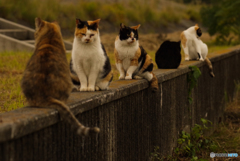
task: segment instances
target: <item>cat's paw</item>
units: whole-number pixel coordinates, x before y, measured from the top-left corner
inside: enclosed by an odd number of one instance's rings
[[[132,78],[132,76],[129,75],[124,78],[127,80],[133,79]]]
[[[201,61],[204,61],[204,59],[202,58],[198,59]]]
[[[87,91],[95,91],[95,87],[89,87],[88,86]]]
[[[136,75],[135,77],[134,75],[134,79],[144,79],[141,77]]]
[[[98,91],[101,89],[97,86],[95,86],[95,90]]]
[[[124,80],[125,78],[125,76],[124,75],[120,75],[119,78],[119,80]]]
[[[88,88],[86,87],[80,87],[80,91],[88,91]]]

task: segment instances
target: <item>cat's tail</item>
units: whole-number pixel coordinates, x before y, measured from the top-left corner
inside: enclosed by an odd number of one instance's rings
[[[206,56],[205,61],[209,69],[210,75],[211,77],[215,77],[214,73],[213,72],[213,67],[211,62]]]
[[[153,73],[152,72],[153,77],[150,82],[150,87],[152,88],[153,92],[155,92],[159,89],[158,84],[158,80],[155,74]]]
[[[88,127],[86,127],[79,122],[70,110],[68,106],[64,103],[63,102],[53,98],[49,98],[49,102],[50,102],[52,106],[49,107],[56,109],[60,114],[61,118],[65,121],[67,121],[74,131],[76,131],[77,134],[82,136],[86,136],[90,133],[92,132],[95,133],[99,133],[100,131],[101,130],[97,127],[92,128]]]

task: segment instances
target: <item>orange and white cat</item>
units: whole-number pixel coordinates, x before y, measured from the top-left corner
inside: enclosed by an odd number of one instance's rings
[[[188,29],[183,31],[180,36],[181,40],[181,45],[185,54],[185,60],[196,60],[205,61],[207,64],[210,72],[210,76],[215,77],[214,72],[213,74],[213,69],[211,61],[207,58],[208,50],[208,48],[206,44],[202,42],[202,41],[200,38],[202,34],[202,32],[199,26],[196,24],[197,25],[188,28]]]

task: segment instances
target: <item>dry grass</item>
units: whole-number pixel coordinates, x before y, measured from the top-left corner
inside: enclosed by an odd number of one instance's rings
[[[214,152],[217,153],[238,153],[238,155],[240,155],[240,107],[240,84],[238,81],[236,84],[236,94],[233,100],[229,103],[228,104],[225,110],[225,121],[219,125],[219,127],[217,129],[211,137],[212,139],[218,143],[219,147],[217,151]],[[223,160],[227,160],[227,158],[219,158],[218,157],[219,161]],[[239,156],[238,159],[234,159],[239,161],[240,157]]]

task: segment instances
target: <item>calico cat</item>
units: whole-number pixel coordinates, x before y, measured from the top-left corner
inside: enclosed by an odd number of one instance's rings
[[[76,84],[81,84],[80,91],[88,91],[103,90],[107,90],[109,85],[112,80],[113,76],[109,59],[107,55],[103,45],[101,44],[100,35],[98,27],[99,25],[100,19],[93,21],[81,21],[80,19],[76,19],[75,37],[74,38],[72,53],[72,58],[70,63],[71,75],[72,81]]]
[[[46,107],[52,108],[58,110],[62,118],[69,123],[77,134],[82,135],[86,135],[90,132],[99,132],[99,127],[92,128],[86,127],[79,123],[79,122],[72,113],[69,108],[65,103],[69,96],[72,89],[72,84],[70,76],[70,72],[65,52],[65,48],[62,37],[59,25],[55,22],[51,23],[44,21],[39,18],[36,18],[35,21],[36,30],[35,35],[35,50],[33,54],[28,62],[21,81],[21,87],[29,105],[29,106]]]
[[[211,62],[207,57],[208,52],[208,48],[206,44],[202,42],[202,41],[200,38],[202,34],[202,32],[198,25],[196,23],[196,25],[189,28],[181,33],[180,38],[181,36],[181,44],[185,54],[185,60],[196,60],[205,61],[207,64],[210,72],[210,76],[215,77],[214,73],[213,72],[213,68]]]
[[[130,79],[140,77],[142,77],[146,79],[150,82],[150,84],[154,91],[158,90],[158,80],[153,72],[152,73],[153,67],[153,62],[151,58],[146,52],[143,48],[142,46],[139,46],[138,37],[138,30],[140,26],[140,25],[135,26],[131,27],[128,27],[121,23],[120,26],[120,30],[119,34],[116,38],[115,43],[115,51],[114,49],[116,67],[120,73],[120,75],[119,79]]]
[[[160,47],[157,51],[155,55],[155,60],[157,65],[159,69],[171,69],[178,68],[180,64],[181,60],[181,46],[180,48],[181,43],[180,41],[178,42],[174,42],[167,40],[162,43]]]

